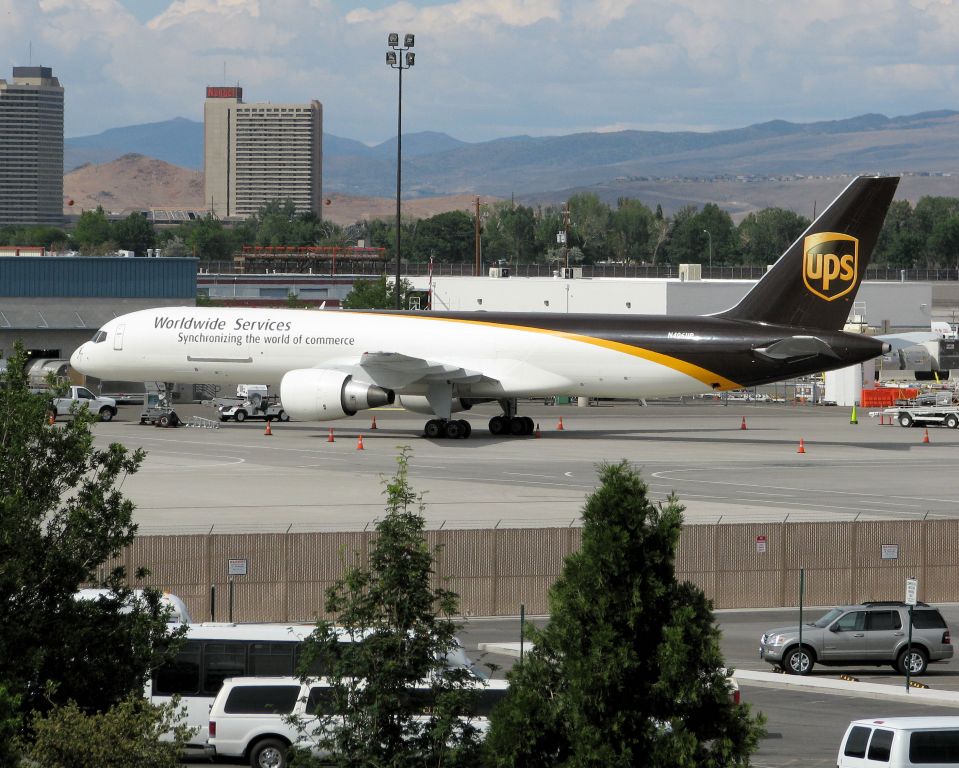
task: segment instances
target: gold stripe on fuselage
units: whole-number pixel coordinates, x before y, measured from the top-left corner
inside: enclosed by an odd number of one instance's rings
[[[741,388],[741,385],[720,375],[689,362],[668,355],[644,348],[592,336],[530,326],[515,325],[490,321],[420,315],[412,315],[402,314],[403,318],[441,322],[461,323],[488,327],[544,334],[604,348],[644,359],[675,370],[699,381],[705,385],[718,391]],[[369,314],[382,314],[374,312]]]

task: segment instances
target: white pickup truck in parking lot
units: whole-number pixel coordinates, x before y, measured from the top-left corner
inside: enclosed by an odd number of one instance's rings
[[[90,412],[97,416],[103,421],[110,421],[117,415],[117,404],[113,398],[97,396],[84,386],[70,386],[64,396],[51,399],[50,409],[55,418],[61,416],[70,416],[74,406],[87,408]]]

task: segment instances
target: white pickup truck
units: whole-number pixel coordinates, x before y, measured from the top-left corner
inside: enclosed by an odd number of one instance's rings
[[[70,386],[65,396],[51,399],[51,413],[56,417],[70,415],[72,407],[76,404],[80,407],[85,407],[102,421],[110,421],[117,413],[117,407],[116,402],[113,398],[97,396],[88,389],[81,386]]]

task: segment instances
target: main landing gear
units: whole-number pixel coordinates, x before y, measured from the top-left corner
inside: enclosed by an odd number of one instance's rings
[[[530,436],[534,434],[535,425],[531,417],[523,417],[516,414],[517,401],[512,399],[498,401],[503,410],[503,415],[493,417],[489,422],[489,432],[495,436],[507,435],[516,436]]]
[[[504,414],[495,416],[489,422],[489,431],[494,436],[532,436],[535,431],[535,423],[531,418],[516,415],[516,399],[498,400]],[[426,422],[424,429],[425,437],[432,439],[446,438],[451,439],[467,438],[471,436],[472,427],[468,421],[451,419],[448,415],[447,418],[435,418]],[[431,389],[427,396],[434,413],[441,414],[445,411],[449,415],[451,398],[447,391],[438,387]]]
[[[471,435],[472,428],[469,422],[465,420],[432,419],[426,423],[424,430],[425,437],[433,439],[444,438],[454,439],[467,438]]]

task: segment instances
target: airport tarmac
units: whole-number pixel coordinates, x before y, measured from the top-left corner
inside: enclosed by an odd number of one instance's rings
[[[121,406],[117,420],[95,425],[98,439],[146,449],[147,457],[140,472],[126,479],[122,489],[136,504],[141,534],[337,530],[363,530],[383,513],[383,481],[394,473],[400,446],[411,447],[410,478],[413,488],[423,494],[428,528],[577,526],[584,499],[595,488],[597,464],[627,459],[641,470],[655,500],[675,491],[686,508],[687,523],[845,519],[885,519],[959,516],[959,486],[954,480],[959,444],[959,430],[929,428],[930,443],[923,443],[923,429],[882,426],[860,408],[858,425],[851,425],[849,408],[741,402],[729,403],[695,401],[683,403],[620,404],[583,407],[520,403],[520,412],[539,424],[540,437],[491,437],[486,428],[487,419],[499,412],[495,405],[479,406],[463,414],[475,428],[469,440],[428,440],[421,435],[426,416],[385,408],[330,423],[274,423],[269,437],[263,421],[221,423],[218,429],[187,428],[163,429],[138,424],[140,406]],[[182,417],[216,417],[213,408],[196,405],[177,408]],[[369,429],[375,413],[378,429]]]

